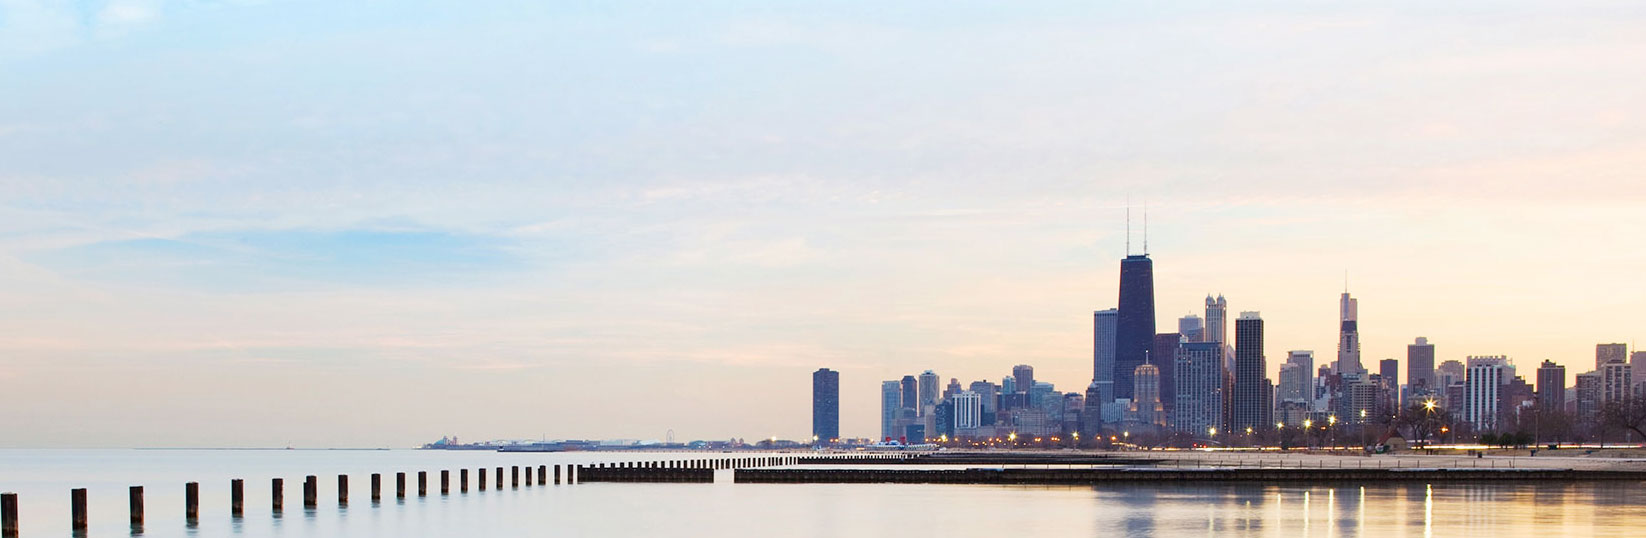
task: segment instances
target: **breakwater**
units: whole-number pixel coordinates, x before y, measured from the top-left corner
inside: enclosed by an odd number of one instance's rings
[[[1646,472],[1555,469],[1433,469],[1411,468],[1386,469],[1206,468],[981,468],[959,469],[739,469],[733,474],[736,483],[894,483],[919,484],[1067,485],[1134,482],[1252,482],[1275,483],[1501,481],[1646,481]]]

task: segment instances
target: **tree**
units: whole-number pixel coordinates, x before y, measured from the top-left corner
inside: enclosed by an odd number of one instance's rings
[[[1633,432],[1642,439],[1646,441],[1646,398],[1630,398],[1632,399],[1616,400],[1605,403],[1600,410],[1599,423],[1603,428],[1628,430]]]
[[[1425,443],[1438,434],[1451,420],[1449,413],[1443,408],[1431,404],[1415,403],[1401,411],[1393,420],[1395,427],[1411,442],[1415,444]]]

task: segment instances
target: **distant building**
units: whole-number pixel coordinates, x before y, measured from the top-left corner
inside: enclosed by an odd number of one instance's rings
[[[1365,373],[1361,361],[1361,355],[1358,334],[1358,300],[1352,297],[1348,292],[1344,292],[1340,299],[1340,334],[1337,360],[1334,373],[1341,375],[1345,373]]]
[[[1133,398],[1134,385],[1132,376],[1137,366],[1144,363],[1147,355],[1151,349],[1156,331],[1152,262],[1146,253],[1141,255],[1128,255],[1122,262],[1120,276],[1114,386],[1117,398]]]
[[[826,368],[822,368],[813,373],[813,434],[816,438],[817,442],[827,444],[835,442],[840,438],[839,427],[839,373]]]
[[[979,396],[981,409],[979,419],[980,426],[991,426],[995,424],[998,407],[997,395],[1000,387],[987,381],[974,381],[969,386],[969,390]]]
[[[1204,328],[1200,342],[1211,342],[1228,343],[1227,332],[1227,302],[1223,295],[1218,295],[1215,299],[1209,294],[1205,301],[1205,309],[1206,313]]]
[[[1205,328],[1203,319],[1196,315],[1190,314],[1179,319],[1178,323],[1179,333],[1185,342],[1198,342],[1203,341],[1204,331]]]
[[[938,388],[939,378],[937,374],[931,370],[927,370],[920,374],[918,379],[919,403],[918,408],[923,416],[934,408],[939,399],[938,396]],[[927,432],[931,433],[932,429]]]
[[[1151,425],[1166,426],[1166,419],[1160,397],[1160,392],[1161,377],[1158,368],[1151,364],[1145,363],[1134,369],[1134,397],[1131,410],[1132,419],[1139,423]]]
[[[1598,416],[1602,401],[1602,375],[1598,370],[1575,375],[1576,420],[1585,422],[1595,420]]]
[[[1565,409],[1566,395],[1566,374],[1565,367],[1546,359],[1537,370],[1536,379],[1536,399],[1539,408],[1545,412],[1561,411]]]
[[[900,381],[891,380],[882,382],[882,414],[881,439],[893,439],[901,435],[897,428],[898,412],[902,408],[901,397],[902,392]]]
[[[970,432],[982,426],[983,402],[981,395],[975,392],[968,390],[959,392],[952,396],[955,421],[955,429],[960,436],[967,436]]]
[[[1309,403],[1314,400],[1313,387],[1314,360],[1312,351],[1302,350],[1289,351],[1286,362],[1281,366],[1278,398],[1279,402],[1292,402]]]
[[[1407,364],[1407,389],[1417,396],[1431,396],[1437,393],[1437,389],[1442,387],[1438,384],[1435,368],[1435,347],[1424,337],[1417,337],[1414,344],[1408,345]]]
[[[1159,396],[1165,413],[1169,417],[1175,406],[1174,366],[1176,351],[1183,339],[1179,333],[1164,333],[1155,335],[1148,357],[1148,364],[1154,365],[1158,369],[1159,381]]]
[[[1092,406],[1114,401],[1115,396],[1114,388],[1116,343],[1119,312],[1116,308],[1094,312],[1094,370],[1093,383],[1098,401],[1087,403]]]
[[[1012,367],[1012,377],[1015,383],[1016,392],[1028,393],[1035,385],[1034,370],[1032,366],[1023,364]]]
[[[1631,367],[1623,361],[1603,363],[1598,370],[1601,376],[1600,403],[1605,404],[1616,401],[1623,401],[1633,396],[1633,383]]]
[[[1224,418],[1224,345],[1220,342],[1184,343],[1178,348],[1175,367],[1176,400],[1172,426],[1175,430],[1199,437],[1207,435],[1209,429],[1222,426]]]
[[[1622,343],[1611,343],[1609,344],[1597,344],[1596,349],[1596,371],[1599,371],[1604,364],[1616,362],[1621,363],[1627,361],[1627,345]]]
[[[1508,367],[1507,358],[1502,356],[1472,356],[1467,358],[1466,364],[1467,370],[1464,393],[1463,420],[1473,426],[1476,432],[1495,431],[1499,426],[1499,397],[1501,387],[1511,379],[1513,373]]]
[[[1387,402],[1386,409],[1395,409],[1399,401],[1398,361],[1392,358],[1380,360],[1379,365],[1380,388],[1384,393],[1383,397]]]
[[[1001,396],[1021,393],[1017,388],[1016,380],[1014,376],[1005,376],[1002,380],[1000,392]]]
[[[903,408],[913,411],[915,416],[919,416],[920,411],[918,382],[914,376],[905,375],[901,380],[901,404]]]

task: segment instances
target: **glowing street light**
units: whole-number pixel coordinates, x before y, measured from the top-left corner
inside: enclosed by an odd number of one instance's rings
[[[1433,411],[1436,407],[1436,401],[1432,399],[1429,399],[1424,401],[1423,405],[1427,411]]]

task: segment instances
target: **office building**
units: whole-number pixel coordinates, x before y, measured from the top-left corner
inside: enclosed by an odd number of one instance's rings
[[[1545,412],[1564,411],[1566,398],[1566,374],[1565,367],[1545,359],[1537,370],[1536,379],[1536,399],[1538,407]]]
[[[1205,438],[1210,428],[1223,428],[1224,416],[1224,345],[1220,342],[1184,343],[1178,347],[1175,368],[1176,399],[1172,423],[1174,430],[1188,433],[1198,438]]]
[[[1227,302],[1223,295],[1218,295],[1215,299],[1209,294],[1205,301],[1205,323],[1201,342],[1211,342],[1228,343],[1226,327],[1227,313]]]
[[[983,402],[981,395],[969,390],[957,392],[952,398],[955,421],[955,429],[960,436],[967,436],[973,431],[982,426]]]
[[[1202,342],[1205,328],[1203,319],[1196,315],[1190,314],[1179,319],[1178,324],[1179,333],[1185,342]]]
[[[938,390],[939,377],[931,370],[927,370],[919,375],[918,382],[918,396],[919,406],[918,408],[923,416],[934,408],[939,399],[938,396]],[[928,430],[929,435],[933,430]]]
[[[1137,366],[1144,363],[1152,347],[1156,331],[1152,262],[1146,253],[1141,255],[1128,255],[1122,262],[1120,276],[1114,386],[1117,398],[1132,399],[1135,386],[1132,376]]]
[[[1272,426],[1269,407],[1264,404],[1271,398],[1267,393],[1266,365],[1263,353],[1264,339],[1264,325],[1259,312],[1242,312],[1236,322],[1236,353],[1231,418],[1231,431],[1243,431],[1248,428],[1264,429]]]
[[[1312,351],[1304,350],[1293,350],[1288,353],[1287,361],[1281,367],[1278,399],[1282,402],[1289,402],[1310,403],[1315,399],[1314,392],[1314,360]]]
[[[1100,406],[1104,403],[1112,402],[1114,398],[1115,358],[1119,311],[1115,309],[1108,309],[1094,312],[1094,365],[1093,386],[1096,390],[1097,401],[1087,404]]]
[[[1134,387],[1131,414],[1133,420],[1142,424],[1157,426],[1166,426],[1166,416],[1161,401],[1161,386],[1162,378],[1158,368],[1152,364],[1146,363],[1135,368],[1133,377]]]
[[[1398,361],[1392,358],[1379,360],[1379,375],[1380,387],[1384,394],[1387,409],[1394,409],[1399,400]]]
[[[1576,415],[1574,418],[1580,421],[1594,421],[1598,416],[1602,401],[1602,374],[1596,370],[1576,375],[1574,390]]]
[[[919,416],[920,410],[918,382],[914,376],[905,375],[901,380],[902,400],[902,405],[904,409],[912,410],[915,416]]]
[[[1173,382],[1176,350],[1182,341],[1181,335],[1177,333],[1156,334],[1148,357],[1148,363],[1155,366],[1160,379],[1159,386],[1160,399],[1166,412],[1169,416],[1174,407],[1175,389]]]
[[[1435,347],[1424,337],[1418,337],[1413,344],[1408,345],[1407,362],[1407,385],[1409,390],[1418,395],[1433,395],[1438,387],[1435,368]]]
[[[1620,361],[1603,363],[1598,369],[1601,378],[1600,401],[1602,405],[1613,402],[1620,402],[1633,396],[1633,381],[1631,368],[1627,363]]]
[[[813,373],[813,435],[818,443],[829,444],[835,442],[840,438],[839,429],[839,373],[826,368],[822,368]]]
[[[901,399],[902,391],[900,381],[891,380],[882,382],[882,424],[880,437],[884,440],[894,439],[900,435],[897,429],[898,414],[902,406]]]
[[[1627,345],[1622,343],[1612,343],[1608,344],[1597,344],[1596,349],[1596,371],[1600,370],[1602,365],[1609,363],[1617,362],[1621,363],[1627,361]]]
[[[1334,373],[1341,375],[1347,373],[1365,373],[1361,361],[1361,354],[1358,333],[1358,300],[1352,297],[1348,292],[1344,292],[1340,299],[1340,333],[1337,360]]]
[[[1032,366],[1023,364],[1012,367],[1012,376],[1016,390],[1014,391],[1026,393],[1030,391],[1035,385],[1034,370]]]

